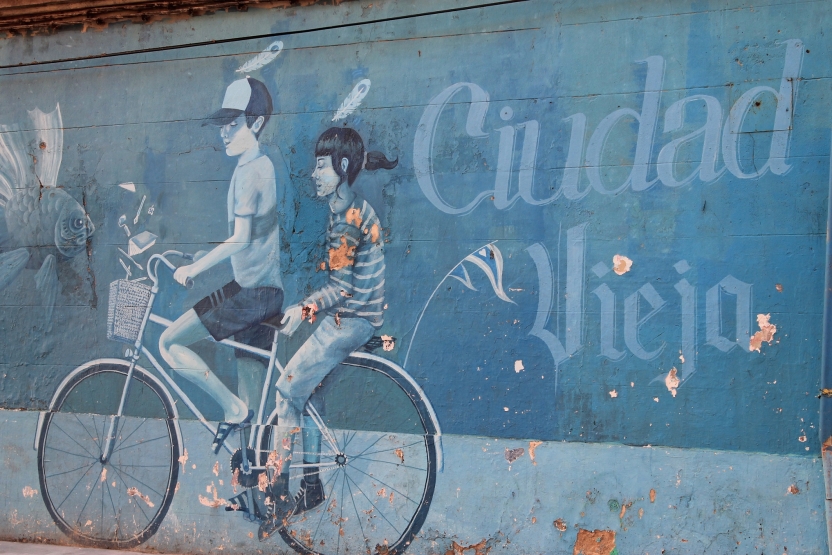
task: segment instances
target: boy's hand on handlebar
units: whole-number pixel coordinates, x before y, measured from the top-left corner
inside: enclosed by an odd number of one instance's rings
[[[193,271],[194,269],[193,265],[179,267],[174,273],[173,276],[175,280],[181,285],[187,287],[189,280],[191,280],[199,273]]]
[[[286,312],[281,322],[284,326],[281,331],[286,335],[291,336],[296,331],[303,319],[303,309],[300,305],[296,305],[289,308]]]

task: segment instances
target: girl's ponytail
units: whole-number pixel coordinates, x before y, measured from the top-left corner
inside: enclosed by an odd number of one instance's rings
[[[387,159],[385,155],[378,151],[369,151],[366,156],[366,162],[363,168],[369,171],[373,171],[380,169],[390,170],[396,167],[398,163],[398,158],[392,161]]]

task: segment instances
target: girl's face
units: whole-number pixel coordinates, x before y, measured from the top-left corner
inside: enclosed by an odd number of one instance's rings
[[[327,197],[335,192],[341,180],[341,179],[332,164],[332,157],[328,155],[326,156],[320,156],[316,158],[316,164],[312,176],[316,185],[316,192],[318,197]]]

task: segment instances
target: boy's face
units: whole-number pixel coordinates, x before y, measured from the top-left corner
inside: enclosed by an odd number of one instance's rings
[[[253,147],[257,145],[258,142],[253,130],[247,126],[245,114],[242,114],[233,121],[221,127],[220,133],[228,156],[238,156]]]
[[[331,156],[320,156],[316,158],[316,165],[314,170],[312,176],[316,184],[316,192],[318,197],[325,197],[330,195],[335,192],[340,182],[340,177],[335,170],[332,164]]]

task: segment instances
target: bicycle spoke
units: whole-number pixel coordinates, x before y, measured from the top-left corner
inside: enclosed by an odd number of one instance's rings
[[[352,458],[356,458],[362,456],[366,451],[374,446],[385,437],[385,435],[381,435],[377,440],[367,447],[360,453],[356,455],[352,456]]]
[[[89,464],[88,470],[79,479],[73,487],[58,506],[54,508],[58,510],[74,491],[75,489],[87,474],[90,468],[99,461],[95,461]]]
[[[413,500],[405,494],[401,492],[397,489],[378,478],[369,474],[354,466],[352,466],[353,469],[363,474],[368,477],[372,480],[376,481],[385,487],[396,493],[415,504],[418,504],[418,502]]]
[[[144,419],[130,434],[119,442],[118,445],[122,445],[134,434],[141,428],[148,419]],[[122,417],[122,420],[124,420],[124,426],[126,426],[127,417]],[[118,437],[118,434],[116,434],[116,437]],[[123,432],[123,427],[122,430]]]
[[[421,445],[425,443],[423,439],[407,445],[405,445],[396,447],[392,449],[386,449],[375,451],[368,453],[364,453],[350,457],[353,459],[364,458],[368,456],[381,453],[385,453],[393,451],[396,448],[401,449],[405,449],[417,445]]]
[[[357,490],[363,495],[376,511],[393,529],[398,535],[402,533],[390,521],[378,507],[366,494],[359,486],[357,482],[348,476],[346,476],[347,479],[352,481],[356,486]]]
[[[337,477],[341,472],[335,472],[327,483],[332,482],[332,486],[330,489],[329,495],[325,496],[326,501],[325,502],[328,506],[331,502],[332,498],[332,494],[337,483]],[[313,534],[311,536],[313,539],[318,537],[318,531],[322,523],[324,517],[327,513],[326,505],[322,505],[320,510],[321,516]],[[326,488],[326,484],[324,484],[324,491]],[[338,470],[343,470],[342,468],[338,468]]]
[[[148,445],[147,444],[160,439],[164,439],[168,438],[168,434],[163,436],[160,436],[149,440],[145,440],[139,443],[134,444],[129,446],[123,447],[113,451],[113,455],[117,452],[121,451],[135,447]]]
[[[353,505],[356,516],[356,520],[358,521],[361,531],[362,537],[364,537],[366,542],[366,536],[363,527],[362,520],[357,508],[351,486],[350,486],[348,481],[344,480],[347,482],[347,487],[350,493],[350,497]]]
[[[345,504],[344,499],[344,490],[347,480],[342,480],[341,499],[340,506],[338,526],[339,529],[337,546],[336,553],[340,553],[340,539],[342,535],[343,525],[344,521],[343,514],[343,509]]]
[[[90,433],[86,426],[82,423],[80,419],[76,413],[72,413],[75,418],[90,438],[97,445],[97,441],[95,437]],[[95,416],[93,415],[89,415],[92,417],[93,421],[93,425],[95,428]],[[97,431],[97,426],[96,428],[96,433]]]
[[[95,490],[95,486],[94,486],[90,488],[90,492],[84,504],[84,505],[79,513],[76,523],[80,525],[80,520],[91,498],[92,494]]]
[[[119,474],[126,486],[128,480],[125,480],[123,476],[126,475],[130,478],[144,487],[152,491],[161,498],[165,496],[159,492],[149,485],[145,483],[136,477],[127,472],[123,470],[119,470],[116,466],[111,467]]]
[[[362,460],[370,462],[385,464],[392,465],[398,467],[408,468],[422,472],[427,472],[427,469],[420,468],[404,464],[405,463],[398,463],[390,461],[385,461],[374,459],[369,459],[365,457],[362,457],[358,460]]]
[[[90,466],[89,464],[84,464],[74,469],[47,475],[44,477],[49,478],[50,478],[63,475],[80,470],[81,469]]]
[[[116,509],[109,483],[107,483],[107,490],[110,501],[111,506],[112,506],[115,523],[115,538],[118,542],[118,536],[120,517],[120,511]],[[103,504],[102,506],[102,515],[103,513]]]
[[[356,436],[358,432],[357,431],[353,431],[349,438],[350,439],[347,439],[344,445],[344,450],[345,452],[349,445],[352,440]]]
[[[93,459],[94,461],[98,461],[98,458],[90,455],[89,454],[85,455],[74,453],[67,451],[51,446],[47,445],[45,448],[63,453],[69,455],[89,459]],[[53,461],[48,461],[51,462]]]
[[[53,418],[52,426],[53,425],[73,442],[86,452],[89,457],[93,459],[98,460],[98,458],[88,451],[84,446],[79,443],[69,434],[65,431],[56,423],[55,423]]]

